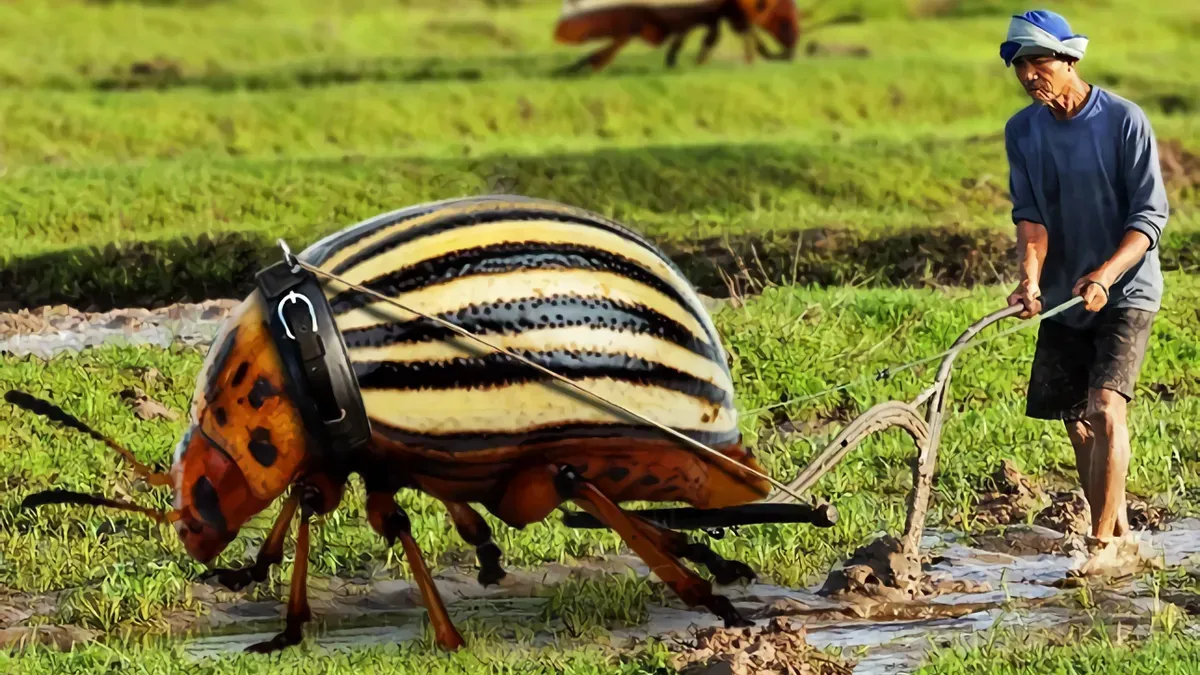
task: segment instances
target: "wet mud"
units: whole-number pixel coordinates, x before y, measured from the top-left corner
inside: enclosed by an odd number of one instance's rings
[[[929,647],[954,639],[982,639],[993,626],[1015,626],[1028,631],[1058,630],[1073,625],[1090,625],[1096,612],[1103,613],[1106,622],[1145,627],[1176,598],[1183,613],[1200,610],[1197,597],[1184,593],[1156,598],[1154,589],[1136,574],[1086,582],[1093,588],[1091,607],[1081,606],[1072,584],[1064,584],[1079,563],[1079,556],[1038,552],[1038,539],[1066,536],[1038,526],[1010,527],[1011,553],[985,549],[958,532],[929,532],[923,542],[922,580],[911,594],[886,596],[829,591],[838,570],[844,570],[869,563],[865,556],[839,565],[823,583],[806,588],[788,588],[765,581],[717,587],[756,626],[726,631],[722,619],[687,606],[666,592],[667,604],[649,604],[647,620],[639,625],[610,629],[607,642],[619,650],[653,637],[665,641],[689,673],[739,673],[748,663],[730,658],[734,645],[753,646],[750,672],[788,672],[884,674],[913,672]],[[441,569],[434,579],[454,620],[460,626],[469,622],[480,632],[536,645],[562,644],[574,638],[561,618],[545,623],[544,615],[552,588],[574,578],[632,571],[647,576],[650,570],[636,557],[624,555],[568,566],[553,564],[529,570],[513,569],[501,585],[481,588],[471,567]],[[407,579],[360,582],[311,579],[310,602],[315,616],[307,640],[329,650],[420,640],[428,626],[418,589]],[[283,600],[250,601],[215,584],[193,583],[191,591],[207,611],[169,617],[193,662],[239,652],[249,645],[272,637],[282,626]],[[7,645],[24,638],[63,645],[100,636],[70,625],[31,630],[31,621],[53,613],[53,599],[8,592],[0,594],[0,635]],[[1200,519],[1175,521],[1159,532],[1143,532],[1143,545],[1168,568],[1200,564]],[[831,647],[854,651],[844,665],[852,670],[836,670],[839,662],[811,652]],[[885,539],[863,548],[887,559],[896,546]],[[884,580],[887,570],[872,573]]]
[[[713,628],[698,631],[693,641],[680,643],[682,647],[671,664],[684,675],[851,675],[854,667],[841,658],[828,656],[816,650],[806,642],[804,628],[782,618],[774,618],[762,630]]]

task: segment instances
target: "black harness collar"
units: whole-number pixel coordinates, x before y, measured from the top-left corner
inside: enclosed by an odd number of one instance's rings
[[[267,324],[282,361],[288,392],[299,409],[306,428],[317,444],[311,450],[325,469],[347,475],[356,464],[355,459],[370,437],[371,431],[357,380],[352,369],[344,341],[334,321],[332,311],[316,276],[299,265],[290,264],[294,259],[289,253],[284,260],[257,273],[256,282],[267,307]]]

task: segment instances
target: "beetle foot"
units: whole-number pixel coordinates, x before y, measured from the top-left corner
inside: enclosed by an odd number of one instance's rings
[[[214,578],[221,585],[234,592],[239,591],[256,581],[255,568],[251,566],[238,569],[232,569],[220,568],[211,570],[200,576],[200,580],[206,582]]]
[[[733,628],[750,627],[755,625],[753,621],[747,619],[734,607],[732,603],[727,597],[720,595],[713,595],[708,604],[709,608],[718,616],[724,620],[726,628]]]
[[[275,636],[270,640],[249,645],[244,652],[266,654],[285,649],[285,648],[299,644],[302,640],[302,632],[298,626],[294,630],[289,627]]]
[[[501,551],[495,543],[490,541],[476,548],[476,552],[481,568],[478,575],[478,580],[481,586],[497,585],[508,575],[500,564]]]
[[[729,585],[744,580],[752,583],[757,577],[754,571],[746,564],[740,561],[732,560],[723,560],[706,565],[713,576],[715,582],[720,585]]]
[[[746,564],[740,561],[725,559],[706,545],[698,543],[692,543],[686,545],[680,552],[685,559],[704,565],[714,577],[714,581],[720,585],[730,585],[742,580],[753,582],[757,577],[756,573]]]

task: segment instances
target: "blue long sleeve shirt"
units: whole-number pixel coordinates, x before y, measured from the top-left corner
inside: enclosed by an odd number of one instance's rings
[[[1016,113],[1005,126],[1005,140],[1009,165],[1013,223],[1025,220],[1044,225],[1048,233],[1048,248],[1039,283],[1047,310],[1072,298],[1073,284],[1112,257],[1128,230],[1143,232],[1152,243],[1149,252],[1112,286],[1107,307],[1125,307],[1157,311],[1161,305],[1163,282],[1157,245],[1168,220],[1169,209],[1155,138],[1147,117],[1136,104],[1094,85],[1087,101],[1080,113],[1069,119],[1057,120],[1048,108],[1036,102]],[[1098,316],[1079,305],[1050,319],[1079,328],[1088,327]]]

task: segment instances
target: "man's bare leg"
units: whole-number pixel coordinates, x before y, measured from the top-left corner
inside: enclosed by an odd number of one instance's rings
[[[1095,502],[1092,487],[1091,459],[1093,435],[1088,424],[1082,420],[1070,420],[1065,422],[1066,429],[1074,451],[1076,466],[1085,499],[1091,508]]]
[[[1104,541],[1129,532],[1125,503],[1125,484],[1131,452],[1127,422],[1127,404],[1125,398],[1117,392],[1104,389],[1094,389],[1089,391],[1089,400],[1087,420],[1092,432],[1091,473],[1091,487],[1092,495],[1089,499],[1092,515],[1092,536]]]

